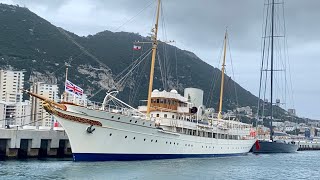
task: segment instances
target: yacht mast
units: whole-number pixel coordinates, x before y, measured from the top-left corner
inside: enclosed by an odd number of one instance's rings
[[[151,66],[150,73],[149,86],[148,93],[147,110],[147,119],[151,120],[150,119],[150,113],[151,99],[151,95],[153,86],[154,72],[155,61],[157,48],[158,42],[157,43],[158,26],[160,10],[161,0],[158,0],[157,12],[156,17],[156,21],[155,26],[152,30],[153,34],[152,39],[153,43],[152,44],[152,53]]]
[[[220,93],[219,106],[218,119],[222,119],[222,109],[223,99],[224,83],[225,66],[226,52],[227,36],[227,31],[226,29],[224,40],[224,50],[223,61],[221,71],[222,75],[221,73],[221,84]]]
[[[272,6],[271,23],[271,67],[270,71],[271,75],[271,86],[270,84],[271,89],[270,106],[271,115],[270,130],[270,139],[273,140],[273,129],[272,125],[273,119],[273,71],[274,71],[273,67],[274,53],[273,54],[274,48],[274,3],[275,5],[274,0],[272,0]]]

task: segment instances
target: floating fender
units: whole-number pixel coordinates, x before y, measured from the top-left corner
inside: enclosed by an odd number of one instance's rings
[[[86,132],[87,130],[87,133],[91,134],[95,131],[95,127],[94,129],[92,124],[91,126],[87,127]]]

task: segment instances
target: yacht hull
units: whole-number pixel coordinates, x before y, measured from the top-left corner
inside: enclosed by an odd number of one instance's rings
[[[299,147],[297,144],[295,144],[283,142],[271,141],[273,142],[265,141],[260,141],[259,139],[259,148],[256,147],[258,146],[253,146],[253,150],[252,148],[253,153],[292,153],[297,152],[297,151]]]
[[[230,156],[243,155],[248,153],[256,139],[220,139],[196,136],[167,132],[160,129],[155,126],[154,122],[145,120],[137,117],[132,117],[110,112],[91,110],[79,107],[67,108],[71,111],[55,110],[59,113],[53,113],[54,117],[58,120],[65,130],[69,138],[72,150],[74,161],[99,161],[122,160],[137,160],[160,159],[186,158],[205,157],[211,157]],[[88,132],[88,127],[92,130],[92,132]]]

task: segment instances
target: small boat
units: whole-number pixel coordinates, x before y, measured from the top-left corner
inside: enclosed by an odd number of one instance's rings
[[[267,80],[268,72],[270,72],[270,100],[271,100],[269,104],[270,114],[269,113],[270,118],[268,119],[271,123],[270,124],[270,139],[266,140],[258,140],[252,150],[254,154],[255,153],[290,153],[297,152],[299,145],[292,141],[281,140],[277,139],[277,136],[274,136],[274,132],[272,124],[274,117],[274,105],[279,106],[280,100],[277,99],[277,103],[274,103],[274,87],[273,89],[274,83],[274,73],[279,70],[274,68],[274,38],[276,37],[274,33],[275,29],[275,4],[280,4],[274,2],[274,0],[271,1],[273,2],[267,5],[268,10],[267,11],[271,13],[270,17],[271,24],[268,20],[268,15],[267,18],[264,36],[264,43],[261,68],[260,79],[259,95],[258,112],[259,113],[261,94],[265,94],[266,86],[262,88],[262,84],[266,84]],[[269,102],[263,102],[263,110],[262,115],[266,109],[264,106]],[[267,35],[267,31],[271,31],[271,36]],[[269,43],[269,47],[265,46]],[[269,63],[268,58],[271,58]],[[265,82],[262,82],[264,78]],[[264,92],[261,92],[263,88]],[[267,24],[270,23],[270,26]],[[261,116],[264,117],[264,115]]]

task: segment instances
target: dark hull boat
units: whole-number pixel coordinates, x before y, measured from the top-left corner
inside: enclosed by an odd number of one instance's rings
[[[299,147],[295,142],[275,141],[270,141],[259,140],[254,147],[253,145],[252,152],[255,153],[292,153],[297,152],[297,151]]]
[[[285,70],[278,70],[281,69],[285,69],[286,66],[282,67],[281,65],[279,68],[279,64],[283,63],[280,55],[282,51],[280,48],[280,40],[274,38],[282,37],[286,36],[279,36],[281,28],[279,28],[281,22],[279,17],[275,17],[275,12],[279,12],[277,9],[281,9],[279,7],[275,9],[275,5],[281,4],[274,1],[276,0],[272,0],[271,3],[266,4],[267,12],[270,12],[272,14],[266,16],[266,20],[264,33],[262,61],[261,66],[260,80],[259,95],[259,99],[263,96],[262,108],[261,115],[262,118],[266,117],[270,117],[270,140],[258,140],[255,145],[252,149],[253,153],[289,153],[296,152],[299,146],[295,143],[282,140],[273,140],[274,132],[272,123],[273,123],[275,113],[277,109],[282,108],[279,106],[283,103],[280,103],[280,99],[276,99],[276,103],[274,103],[274,98],[281,96],[279,92],[274,94],[274,78],[281,76],[279,75],[275,76],[274,73],[279,72],[285,72]],[[270,103],[265,99],[265,95],[267,92],[267,83],[270,79]],[[285,83],[280,83],[281,79],[277,81],[278,90],[280,86],[282,84],[287,85]],[[260,99],[258,103],[258,117],[259,115],[259,109],[261,104]],[[278,52],[274,52],[274,47],[278,48]],[[277,57],[278,62],[274,63]],[[277,56],[273,57],[275,53]],[[278,21],[276,23],[273,21]]]

